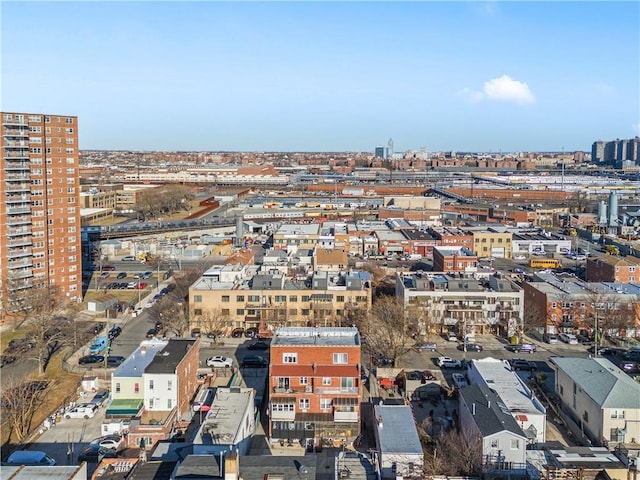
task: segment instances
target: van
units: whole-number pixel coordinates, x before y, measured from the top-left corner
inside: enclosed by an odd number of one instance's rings
[[[102,336],[103,337],[100,337],[96,338],[89,348],[89,354],[97,354],[101,352],[106,348],[107,344],[107,338]]]
[[[42,451],[19,450],[14,452],[10,455],[4,465],[14,465],[37,466],[54,466],[56,463],[54,459]]]
[[[214,391],[206,386],[202,386],[198,392],[193,402],[192,407],[193,411],[196,412],[202,411],[203,412],[207,412],[210,410],[213,400],[214,395]]]

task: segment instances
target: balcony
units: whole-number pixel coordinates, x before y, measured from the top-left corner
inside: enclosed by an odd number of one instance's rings
[[[315,394],[358,394],[359,392],[358,387],[343,387],[345,388],[337,387],[315,387]]]
[[[17,247],[30,246],[33,244],[32,239],[31,237],[27,237],[22,239],[12,240],[7,242],[8,247]]]
[[[5,197],[5,203],[30,203],[30,195],[9,195]]]
[[[29,192],[30,190],[30,185],[25,183],[18,183],[18,184],[7,182],[8,184],[5,190],[7,193],[18,192]]]
[[[3,120],[3,124],[7,126],[28,126],[28,124],[24,119],[20,120],[16,119],[13,119],[13,115],[12,114],[12,119],[5,119]],[[25,116],[21,117],[24,118],[24,117]]]
[[[17,228],[8,228],[7,231],[7,235],[11,237],[12,236],[18,236],[29,235],[33,232],[32,231],[30,227],[21,227]]]
[[[9,262],[7,265],[8,269],[13,269],[27,267],[31,267],[33,264],[31,258],[27,258],[27,259],[19,261],[13,262]]]
[[[22,207],[7,207],[6,209],[6,213],[9,214],[21,214],[30,213],[30,207],[26,207],[20,206]]]
[[[334,422],[349,422],[351,423],[358,422],[359,418],[359,413],[356,411],[346,411],[334,410]]]
[[[28,130],[21,128],[17,128],[7,127],[5,124],[5,128],[3,134],[4,137],[28,138],[29,134]]]
[[[15,258],[27,256],[31,256],[32,254],[32,250],[28,248],[24,249],[9,249],[7,253],[7,257],[10,258]]]
[[[7,182],[23,181],[28,181],[31,179],[30,178],[29,174],[6,174],[5,177],[5,181]]]
[[[28,147],[28,142],[24,141],[15,141],[5,140],[4,145],[5,148],[23,148]]]
[[[5,171],[28,171],[30,170],[30,166],[28,162],[20,161],[22,162],[9,162],[11,161],[5,163]],[[5,160],[13,160],[15,159],[13,158],[5,157]],[[20,160],[23,158],[17,158],[15,160]]]
[[[274,387],[272,391],[276,394],[294,394],[313,393],[313,388],[310,384],[306,386],[302,386],[291,388],[282,388]]]
[[[273,411],[273,409],[270,413],[270,419],[272,420],[287,421],[294,421],[295,419],[295,415],[296,415],[295,411]]]
[[[30,269],[25,269],[25,270],[14,272],[13,271],[11,275],[13,279],[19,279],[28,278],[33,276],[33,271]]]
[[[31,224],[31,217],[29,216],[8,216],[6,221],[7,225],[18,225]]]

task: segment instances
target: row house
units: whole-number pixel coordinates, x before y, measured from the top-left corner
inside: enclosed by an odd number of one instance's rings
[[[458,272],[469,273],[477,271],[478,267],[478,257],[472,251],[465,247],[437,247],[433,249],[433,271],[449,273]]]
[[[586,267],[586,280],[590,282],[636,283],[640,283],[640,259],[631,256],[625,257],[606,255],[607,256],[591,257],[587,258]]]
[[[284,327],[276,331],[271,343],[270,352],[269,381],[269,436],[272,440],[297,441],[303,440],[307,445],[321,443],[323,439],[350,442],[358,436],[360,428],[360,403],[362,388],[360,380],[361,360],[361,341],[358,329],[351,327],[304,328]]]
[[[594,332],[596,328],[603,334],[630,336],[636,335],[640,324],[640,284],[621,284],[601,282],[585,282],[573,276],[539,272],[529,281],[524,284],[524,298],[526,314],[525,322],[528,328],[551,334],[567,333]]]
[[[368,272],[351,270],[340,272],[319,271],[307,276],[289,276],[278,270],[260,270],[256,267],[246,268],[241,275],[231,281],[220,281],[215,278],[203,276],[189,288],[189,305],[192,321],[191,328],[199,328],[204,332],[235,327],[259,327],[261,323],[265,323],[272,329],[282,326],[330,325],[348,323],[353,323],[349,320],[354,312],[369,311],[372,299],[371,276]]]
[[[436,240],[436,245],[441,246],[455,246],[466,247],[473,251],[473,236],[471,233],[458,228],[444,227],[437,228],[433,227],[426,231]]]
[[[317,245],[320,235],[320,224],[314,223],[308,224],[284,224],[280,226],[273,236],[273,248],[277,249],[286,250],[297,249],[301,248],[312,249]]]
[[[382,254],[403,254],[409,252],[409,242],[403,234],[399,231],[389,230],[387,226],[374,231],[375,236],[378,238],[378,252]]]
[[[128,439],[130,445],[144,445],[150,447],[158,441],[168,438],[178,419],[189,410],[190,402],[197,389],[197,371],[199,363],[200,339],[178,339],[165,340],[155,339],[143,342],[112,374],[111,385],[112,398],[106,411],[106,416],[113,418],[131,418]]]
[[[420,333],[424,335],[435,332],[442,333],[452,330],[457,331],[464,338],[476,334],[492,333],[507,338],[520,333],[523,325],[524,294],[522,289],[511,280],[487,274],[449,274],[442,272],[403,272],[396,275],[395,296],[401,299],[407,310],[417,315],[420,320]]]
[[[409,242],[408,254],[419,254],[424,257],[432,255],[434,247],[439,244],[435,236],[428,231],[418,230],[415,229],[411,230],[403,230],[402,233]]]

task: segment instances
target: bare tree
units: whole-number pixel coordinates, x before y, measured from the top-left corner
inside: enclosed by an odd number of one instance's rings
[[[176,303],[166,308],[159,314],[162,325],[168,332],[172,333],[176,336],[183,336],[189,328],[189,319],[186,310],[186,305],[181,303]]]
[[[431,473],[444,474],[454,476],[480,476],[482,469],[482,441],[480,436],[471,434],[465,431],[459,432],[454,429],[451,429],[437,436],[435,440],[435,445],[431,456],[427,455],[427,463]],[[432,470],[435,466],[439,470]]]
[[[53,287],[48,287],[43,284],[36,284],[29,288],[20,288],[24,286],[23,280],[10,275],[3,284],[3,290],[2,295],[6,300],[6,310],[13,320],[13,326],[14,330],[23,325],[25,321],[29,319],[34,311],[40,310],[44,307],[48,306],[56,295],[56,289]]]
[[[585,326],[594,333],[597,343],[601,344],[602,339],[608,336],[618,336],[620,332],[631,328],[635,328],[636,323],[636,308],[633,303],[626,302],[623,296],[619,294],[611,294],[607,292],[600,292],[595,290],[585,298]]]
[[[218,308],[203,310],[202,314],[198,315],[191,319],[191,324],[199,327],[204,334],[211,334],[215,335],[214,340],[217,341],[221,333],[229,324],[230,320],[228,315],[222,314],[222,310]]]
[[[385,354],[395,362],[398,357],[407,351],[411,336],[417,329],[415,316],[407,315],[402,302],[395,297],[385,296],[381,296],[373,304],[369,317],[369,329],[366,333],[367,337],[367,342],[374,352]]]
[[[33,422],[35,415],[41,408],[52,387],[48,382],[42,381],[30,381],[18,382],[10,380],[3,381],[2,402],[3,413],[2,418],[2,424],[7,426],[9,430],[8,439],[14,434],[18,442],[23,441],[31,431]]]

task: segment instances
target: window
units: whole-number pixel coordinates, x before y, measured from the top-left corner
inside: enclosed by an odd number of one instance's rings
[[[258,295],[249,295],[248,298],[248,302],[255,303],[259,303],[260,301],[260,296]]]
[[[519,444],[521,442],[517,439],[511,439],[510,443],[511,449],[519,449]]]
[[[589,419],[588,412],[586,411],[585,410],[582,416],[583,421],[586,423],[588,423]]]
[[[492,441],[491,439],[491,448],[495,449],[499,448],[499,441],[497,439],[493,439]]]
[[[150,398],[149,401],[149,408],[153,408],[154,404],[154,398]]]
[[[236,311],[236,315],[240,316],[243,315],[244,315],[244,309],[240,308],[239,307]]]
[[[272,407],[272,411],[284,412],[288,411],[289,412],[293,412],[294,410],[294,404],[273,404]]]
[[[301,398],[299,401],[299,408],[302,410],[308,410],[310,406],[310,399],[308,398]]]
[[[302,298],[302,302],[309,302],[310,300],[310,296],[306,295],[303,295]]]
[[[345,299],[345,297],[340,295],[339,294],[336,298],[336,301],[339,302],[344,303]]]
[[[221,310],[221,315],[225,316],[229,316],[230,314],[230,309],[226,308],[222,309]]]
[[[333,364],[347,364],[348,362],[348,355],[345,353],[334,353],[333,356]]]
[[[134,393],[139,393],[140,388],[139,383],[135,382],[137,383],[134,383]]]
[[[168,399],[167,400],[167,409],[171,409],[172,407],[172,399],[170,398]]]
[[[320,401],[320,408],[324,411],[329,410],[331,407],[332,401],[331,399],[321,398]]]
[[[202,315],[202,309],[200,309],[196,308],[195,310],[194,308],[194,315]]]
[[[612,410],[611,413],[611,418],[618,419],[623,419],[625,418],[625,414],[624,410]]]
[[[168,380],[167,385],[167,390],[170,391],[172,390],[172,380]]]
[[[624,433],[621,429],[617,428],[611,428],[610,431],[610,441],[615,442],[624,442],[625,440],[624,436],[625,437]]]
[[[298,301],[298,296],[296,295],[293,295],[289,296],[289,302],[292,303],[297,303]]]
[[[154,389],[154,380],[151,379],[149,382],[149,389],[152,390]]]
[[[226,303],[230,302],[230,296],[228,295],[224,295],[221,297],[221,301],[224,303]]]
[[[353,388],[354,383],[353,381],[354,379],[350,377],[344,377],[342,378],[341,379],[341,390],[349,390]]]
[[[308,377],[300,377],[299,380],[300,385],[308,385]]]
[[[284,353],[283,356],[283,363],[297,363],[297,353]]]
[[[244,295],[237,295],[236,298],[236,302],[244,302],[245,300],[245,299]]]
[[[200,295],[194,295],[194,302],[202,302],[202,296]]]
[[[278,380],[278,387],[276,388],[283,389],[287,389],[287,391],[290,387],[290,378],[288,377],[278,377],[277,382]]]
[[[121,385],[119,382],[115,384],[115,391],[116,393],[120,393],[121,389]]]
[[[322,385],[326,386],[330,386],[332,382],[332,381],[331,377],[323,377],[322,380]]]

